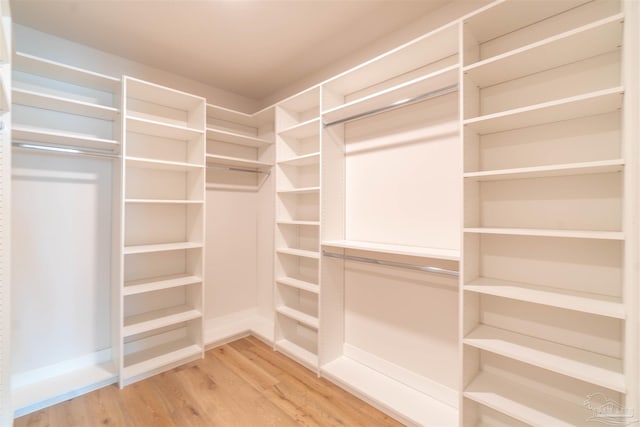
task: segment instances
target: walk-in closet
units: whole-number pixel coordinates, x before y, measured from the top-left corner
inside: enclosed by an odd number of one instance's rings
[[[11,427],[15,419],[109,386],[119,390],[205,358],[207,353],[239,340],[257,352],[262,344],[321,381],[328,381],[406,426],[640,426],[640,3],[636,0],[525,0],[412,2],[425,13],[410,19],[387,14],[395,27],[352,52],[305,73],[299,81],[279,81],[278,91],[258,91],[260,79],[248,80],[257,98],[177,72],[94,46],[95,39],[77,40],[50,33],[41,16],[42,28],[22,22],[40,2],[1,1],[0,46],[0,427]],[[287,66],[296,71],[340,45],[335,37],[308,47],[297,62],[263,70],[265,86]],[[373,2],[310,2],[290,3],[312,15],[320,4],[373,11]],[[235,18],[278,2],[236,3]],[[68,0],[70,14],[83,10],[83,1]],[[201,39],[200,56],[218,54]],[[371,35],[350,18],[355,33]],[[393,9],[394,2],[383,1],[375,7]],[[234,61],[235,56],[220,53],[218,60]]]

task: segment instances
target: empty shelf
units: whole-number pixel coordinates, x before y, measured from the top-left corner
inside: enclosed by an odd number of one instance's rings
[[[277,350],[281,351],[306,366],[312,369],[316,369],[318,362],[318,356],[311,352],[286,339],[280,339],[275,342],[275,346]]]
[[[319,226],[321,222],[317,221],[313,221],[295,220],[277,220],[277,224],[282,225],[287,225],[308,226]]]
[[[553,342],[544,340],[481,324],[463,339],[464,344],[515,359],[525,363],[618,391],[622,393],[626,392],[625,378],[622,372],[622,361],[615,358]]]
[[[362,241],[340,240],[334,241],[322,241],[323,246],[367,251],[381,253],[422,257],[438,259],[458,261],[460,257],[459,250],[436,248],[432,248],[398,245],[394,245]]]
[[[62,112],[105,120],[115,120],[120,112],[117,108],[60,97],[21,89],[14,88],[12,92],[12,103]]]
[[[198,310],[186,305],[172,307],[153,311],[137,315],[129,316],[124,319],[123,336],[127,337],[168,326],[174,325],[201,317],[202,313]]]
[[[318,164],[320,161],[320,152],[315,152],[313,153],[307,154],[299,156],[289,158],[281,160],[278,160],[278,164],[292,166],[304,166],[314,164]]]
[[[191,163],[170,161],[147,158],[131,157],[126,157],[126,165],[129,167],[133,167],[151,169],[155,169],[179,171],[185,171],[203,169],[205,166]]]
[[[309,315],[305,313],[287,306],[283,306],[276,307],[276,310],[278,313],[296,321],[305,325],[313,329],[317,330],[319,326],[319,321],[317,317]]]
[[[134,204],[202,204],[205,202],[202,200],[184,200],[162,199],[134,199],[128,198],[130,199],[125,199],[125,203]]]
[[[624,239],[624,232],[606,231],[567,230],[551,229],[534,229],[512,228],[472,227],[470,228],[464,228],[464,232],[468,233],[491,234],[514,235],[540,237],[576,238],[587,239],[620,240]]]
[[[259,169],[269,169],[273,164],[253,160],[219,155],[207,154],[206,157],[207,164],[212,164],[229,166],[234,167],[252,168]]]
[[[303,188],[299,188],[284,190],[278,190],[277,193],[280,194],[308,194],[319,193],[320,189],[320,187],[307,187]]]
[[[306,250],[291,248],[278,248],[276,252],[281,254],[285,254],[290,255],[315,259],[319,259],[319,252],[315,251]]]
[[[319,285],[309,282],[293,278],[287,277],[282,277],[277,279],[276,278],[276,283],[287,286],[299,289],[305,290],[305,291],[317,294],[319,293]]]
[[[315,118],[310,120],[297,124],[279,132],[280,137],[286,137],[299,139],[306,138],[316,135],[319,135],[320,131],[320,118]]]
[[[156,244],[146,245],[126,246],[123,252],[125,255],[130,254],[151,253],[158,252],[180,250],[202,248],[202,243],[194,242],[175,242],[177,243]]]
[[[166,366],[170,366],[184,360],[191,359],[198,357],[202,354],[202,347],[187,339],[183,339],[154,347],[137,352],[125,355],[124,360],[124,368],[122,374],[123,382],[127,384],[127,380],[135,378],[136,376],[149,373]]]
[[[174,275],[172,276],[164,276],[125,282],[123,293],[125,296],[166,289],[202,283],[202,277],[191,275]]]
[[[620,298],[611,297],[583,292],[564,290],[554,288],[530,285],[529,284],[509,282],[501,280],[481,277],[464,286],[464,290],[484,294],[561,308],[621,319],[626,318],[624,307]]]
[[[206,139],[217,141],[246,146],[259,148],[273,144],[273,142],[268,140],[257,137],[226,131],[208,127],[206,130]]]
[[[131,132],[155,136],[172,139],[188,141],[203,134],[203,130],[191,128],[170,123],[152,120],[128,115],[126,119],[126,128],[127,132]]]
[[[554,165],[517,168],[487,171],[471,172],[465,173],[464,176],[467,180],[484,181],[516,179],[524,179],[550,177],[578,175],[606,173],[621,172],[624,168],[624,159],[614,159],[599,161],[574,163]]]
[[[114,140],[103,139],[94,137],[87,135],[82,135],[54,130],[41,129],[26,127],[18,125],[13,125],[12,130],[12,139],[15,141],[36,142],[73,148],[75,147],[92,149],[108,151],[115,152],[120,144]]]

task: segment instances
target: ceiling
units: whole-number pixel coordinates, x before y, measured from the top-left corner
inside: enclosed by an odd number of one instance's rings
[[[11,0],[12,15],[15,22],[24,25],[186,77],[257,100],[272,94],[417,19],[443,5],[445,0],[197,0]]]

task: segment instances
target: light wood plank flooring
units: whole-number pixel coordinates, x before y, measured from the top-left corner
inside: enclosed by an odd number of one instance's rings
[[[128,386],[121,390],[115,384],[14,420],[14,427],[89,427],[93,426],[178,427],[202,426],[211,427],[287,427],[300,426],[329,427],[334,426],[393,427],[402,425],[369,405],[282,355],[254,337],[248,337],[208,351],[205,358]]]

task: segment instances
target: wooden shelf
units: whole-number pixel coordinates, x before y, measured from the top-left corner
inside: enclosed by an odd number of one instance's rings
[[[608,89],[520,108],[467,119],[463,121],[466,130],[482,134],[495,133],[515,129],[529,127],[547,123],[558,122],[582,117],[586,117],[615,111],[621,108],[624,91],[622,87]]]
[[[465,233],[491,234],[512,235],[540,237],[576,238],[585,239],[624,240],[624,233],[612,231],[594,231],[572,230],[544,229],[505,228],[476,227],[478,228],[464,228]]]
[[[303,348],[288,340],[284,339],[280,339],[275,342],[275,348],[280,351],[286,354],[299,362],[311,369],[317,369],[318,361],[318,356],[315,354]]]
[[[287,286],[306,291],[315,294],[319,294],[319,285],[309,282],[301,280],[288,277],[280,277],[275,280],[275,282],[281,285]]]
[[[185,339],[154,347],[149,349],[125,355],[124,360],[124,368],[122,374],[124,381],[149,373],[166,366],[170,366],[184,360],[195,358],[202,354],[202,347],[189,340]]]
[[[117,78],[48,60],[35,56],[20,52],[16,52],[13,57],[12,65],[15,70],[45,77],[73,84],[102,90],[107,92],[118,93],[121,80]]]
[[[590,0],[565,0],[561,2],[530,2],[525,3],[513,2],[504,2],[497,4],[491,3],[464,20],[465,30],[472,32],[474,39],[481,43],[491,40],[552,17],[589,1]]]
[[[290,158],[283,160],[279,160],[277,163],[281,165],[292,166],[303,166],[315,164],[319,164],[320,160],[320,152],[315,152],[313,153],[307,154]]]
[[[303,188],[299,188],[284,190],[278,190],[277,193],[285,195],[290,194],[294,195],[309,194],[319,193],[320,191],[320,187],[307,187]]]
[[[12,138],[14,141],[35,142],[71,148],[83,148],[115,152],[120,145],[118,141],[98,138],[86,135],[74,134],[73,133],[34,128],[18,125],[12,125]]]
[[[456,408],[447,405],[428,395],[380,373],[345,356],[341,356],[327,364],[321,365],[321,374],[350,392],[397,418],[406,424],[428,426],[458,426],[458,412]]]
[[[315,259],[320,259],[319,252],[299,249],[289,248],[279,248],[275,251],[280,254],[284,254]]]
[[[280,225],[304,226],[319,226],[321,222],[317,221],[309,221],[289,220],[276,220],[277,224]]]
[[[494,374],[481,372],[468,386],[463,393],[464,397],[521,421],[529,425],[567,427],[572,426],[584,425],[592,413],[585,407],[542,392],[530,389],[502,378]]]
[[[73,99],[66,98],[44,94],[27,90],[14,88],[12,92],[12,103],[17,104],[73,114],[100,119],[114,121],[118,116],[120,111],[116,108],[92,103],[78,101]]]
[[[324,111],[322,115],[324,124],[338,122],[370,113],[389,106],[401,104],[406,100],[420,95],[439,90],[448,86],[457,85],[459,65],[457,64],[443,69],[375,93],[328,110]]]
[[[147,332],[164,327],[174,325],[201,317],[202,315],[201,311],[187,305],[170,307],[124,318],[123,337],[128,337],[145,332]]]
[[[14,408],[16,417],[31,413],[43,408],[65,401],[77,396],[106,386],[117,382],[118,375],[117,370],[113,362],[109,361],[104,363],[85,367],[32,384],[14,389],[12,393],[12,404]]]
[[[204,204],[204,200],[181,200],[159,199],[133,199],[129,198],[124,200],[127,204],[186,204]]]
[[[566,32],[479,62],[464,68],[464,73],[477,85],[482,88],[521,77],[575,62],[619,49],[622,43],[622,31],[624,18],[621,13]]]
[[[507,357],[564,375],[624,393],[626,389],[622,360],[569,346],[528,336],[498,328],[482,325],[476,328],[463,339],[464,344]]]
[[[280,306],[276,307],[276,312],[287,317],[316,330],[319,328],[319,318],[312,316],[300,311],[284,305]]]
[[[178,171],[186,171],[204,169],[204,166],[190,163],[170,161],[160,160],[147,158],[131,157],[126,157],[125,159],[127,167],[132,167],[150,169],[154,169]]]
[[[269,163],[246,159],[219,155],[207,154],[206,157],[207,164],[214,164],[235,167],[251,168],[256,169],[265,170],[270,169],[273,165]]]
[[[203,134],[202,130],[187,127],[138,117],[133,116],[129,113],[126,118],[126,128],[127,132],[131,132],[155,136],[160,137],[188,141]]]
[[[370,242],[345,240],[337,240],[333,241],[323,241],[321,246],[360,250],[373,252],[400,255],[404,255],[421,257],[448,260],[458,261],[460,257],[460,253],[458,250],[435,248],[418,247],[399,245],[394,245]]]
[[[620,298],[582,292],[565,290],[555,288],[545,287],[481,277],[468,283],[463,290],[477,293],[550,306],[620,319],[626,319],[624,306]]]
[[[509,179],[522,179],[565,176],[621,172],[624,168],[624,159],[607,160],[564,164],[530,167],[496,170],[473,172],[468,172],[463,175],[467,180],[480,181],[506,180]]]
[[[274,144],[273,142],[265,139],[217,129],[209,127],[206,130],[206,136],[207,140],[212,140],[246,146],[259,148]]]
[[[174,275],[170,276],[164,276],[125,282],[123,289],[123,296],[134,295],[149,292],[179,287],[197,284],[203,282],[203,278],[193,275]]]
[[[123,252],[125,255],[134,254],[149,253],[169,251],[183,250],[192,249],[198,249],[203,247],[203,243],[191,242],[176,242],[178,243],[155,244],[150,245],[146,245],[126,246]]]
[[[312,136],[319,135],[320,129],[320,118],[316,116],[316,118],[297,124],[279,132],[280,137],[285,137],[299,139],[307,138]]]

